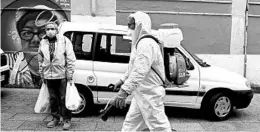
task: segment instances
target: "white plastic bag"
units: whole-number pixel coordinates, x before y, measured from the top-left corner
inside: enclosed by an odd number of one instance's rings
[[[36,102],[34,109],[35,113],[50,113],[50,97],[49,92],[47,86],[43,83],[40,90],[37,101]]]
[[[77,89],[74,84],[73,82],[72,85],[68,82],[67,85],[66,92],[66,96],[65,100],[66,108],[70,110],[77,110],[79,107],[82,100],[79,94]]]

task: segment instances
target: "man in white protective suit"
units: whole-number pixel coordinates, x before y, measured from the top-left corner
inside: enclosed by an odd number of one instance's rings
[[[128,67],[124,77],[119,80],[115,85],[115,90],[120,88],[120,89],[114,101],[117,108],[121,108],[125,107],[125,101],[128,95],[132,94],[133,96],[130,107],[123,124],[122,131],[141,131],[147,126],[150,131],[172,131],[169,121],[165,113],[164,104],[165,90],[162,85],[165,78],[165,74],[163,57],[161,52],[160,47],[156,41],[151,38],[145,38],[139,39],[144,35],[151,34],[151,20],[148,14],[139,11],[129,15],[128,20],[128,28],[130,29],[132,37],[132,47],[130,59]],[[163,80],[155,73],[156,72],[150,69],[153,68],[163,79]]]

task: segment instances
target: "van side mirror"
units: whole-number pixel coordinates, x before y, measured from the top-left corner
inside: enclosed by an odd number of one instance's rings
[[[189,58],[186,58],[185,60],[186,62],[187,70],[194,70],[194,66],[191,62]]]

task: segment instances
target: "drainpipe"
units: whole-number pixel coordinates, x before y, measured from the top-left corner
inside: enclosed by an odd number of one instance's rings
[[[244,38],[245,36],[244,43],[244,76],[246,79],[247,69],[247,48],[248,40],[247,42],[248,38],[247,32],[248,28],[248,15],[249,5],[248,0],[247,0],[246,4],[245,17],[245,27],[244,36],[245,34]]]
[[[91,14],[94,18],[96,15],[96,9],[97,7],[96,2],[97,4],[96,0],[91,0]]]

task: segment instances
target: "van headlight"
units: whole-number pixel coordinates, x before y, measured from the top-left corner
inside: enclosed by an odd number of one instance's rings
[[[250,81],[247,80],[246,82],[246,86],[249,88],[251,88],[251,84]]]

